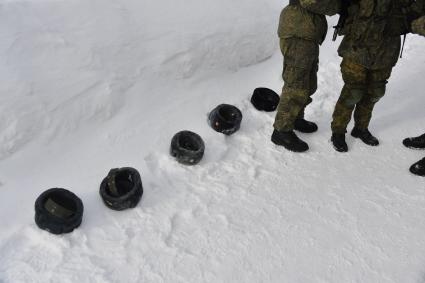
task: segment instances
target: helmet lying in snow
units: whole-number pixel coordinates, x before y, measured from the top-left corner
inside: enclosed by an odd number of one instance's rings
[[[114,210],[123,210],[135,207],[141,199],[143,192],[143,188],[141,178],[139,173],[136,169],[128,167],[116,169],[111,169],[107,176],[103,180],[100,186],[100,194],[106,206]]]
[[[252,97],[251,98],[251,102],[256,109],[262,111],[270,112],[275,111],[279,103],[280,99],[280,98],[278,94],[272,90],[267,88],[256,88],[253,93]]]
[[[188,131],[182,131],[173,136],[171,143],[170,152],[173,157],[175,157],[178,162],[187,165],[194,165],[200,162],[203,157],[205,149],[205,145],[202,139],[198,134]]]
[[[51,233],[56,234],[68,233],[71,232],[81,224],[83,215],[83,204],[80,198],[79,198],[73,193],[65,189],[59,188],[52,188],[42,193],[37,199],[35,203],[35,221],[38,227]]]
[[[209,121],[210,125],[215,131],[220,132],[226,135],[230,135],[234,133],[239,130],[242,119],[242,114],[240,110],[236,107],[232,105],[225,104],[221,104],[211,111],[209,115]]]

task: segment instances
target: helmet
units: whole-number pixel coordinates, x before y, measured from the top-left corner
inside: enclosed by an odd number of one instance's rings
[[[82,201],[74,193],[62,188],[53,188],[44,192],[36,199],[35,206],[35,221],[38,227],[51,233],[56,234],[70,233],[82,223],[83,210],[84,210]]]
[[[209,121],[210,125],[215,131],[220,132],[226,135],[230,135],[234,133],[239,130],[242,119],[242,114],[240,110],[236,107],[232,105],[226,104],[220,104],[214,109],[210,112],[209,117]]]
[[[200,162],[203,157],[205,149],[205,144],[201,137],[197,134],[190,131],[181,131],[174,135],[171,142],[170,153],[173,157],[175,157],[178,162],[187,165],[194,165]]]
[[[257,88],[255,89],[251,98],[251,102],[256,109],[262,111],[270,112],[275,111],[279,103],[280,99],[280,98],[278,94],[272,90],[267,88],[264,88],[260,87],[262,88]]]
[[[141,178],[139,173],[136,169],[129,167],[111,169],[108,174],[103,180],[100,186],[100,194],[103,201],[106,206],[114,210],[124,210],[129,208],[133,208],[137,205],[141,198],[143,193],[143,188]]]

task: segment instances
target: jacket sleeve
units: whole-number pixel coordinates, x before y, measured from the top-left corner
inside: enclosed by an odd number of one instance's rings
[[[404,7],[403,8],[404,13],[406,14],[409,21],[412,21],[424,15],[425,15],[425,0],[413,0],[415,1],[409,0],[410,4]]]
[[[412,31],[412,32],[420,35],[425,36],[425,16],[422,16],[422,17],[413,21],[411,25]]]
[[[324,15],[332,16],[336,14],[340,11],[341,5],[341,0],[300,0],[300,5],[311,12]]]
[[[411,32],[414,33],[424,36],[425,36],[425,0],[416,0],[412,2],[412,3],[407,9],[407,17],[408,21],[410,24]]]
[[[420,21],[414,23],[414,21],[425,15],[425,0],[401,0],[395,2],[394,7],[390,15],[390,19],[388,22],[386,29],[389,35],[402,35],[410,32],[415,33],[421,33],[420,28]]]

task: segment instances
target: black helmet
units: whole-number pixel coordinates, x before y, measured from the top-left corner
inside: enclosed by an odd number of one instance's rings
[[[175,157],[178,162],[187,165],[194,165],[200,162],[204,154],[205,149],[205,145],[201,137],[197,134],[190,131],[181,131],[174,135],[171,142],[170,152],[173,157]]]
[[[136,169],[128,167],[116,169],[111,169],[107,176],[103,180],[100,186],[100,194],[105,205],[114,210],[123,210],[135,207],[141,199],[143,192],[142,181],[139,173]]]
[[[220,104],[214,109],[210,112],[209,117],[209,121],[210,125],[215,131],[220,132],[226,135],[230,135],[234,133],[239,130],[242,119],[242,114],[240,110],[236,107],[232,105],[226,104]]]
[[[53,188],[44,192],[36,199],[35,206],[35,221],[38,227],[51,233],[56,234],[68,233],[71,232],[81,224],[84,210],[82,201],[73,193],[65,189],[59,188]]]
[[[257,88],[255,89],[251,98],[251,102],[257,110],[270,112],[275,111],[279,103],[280,98],[278,94],[272,90],[271,89],[260,87],[262,88]]]

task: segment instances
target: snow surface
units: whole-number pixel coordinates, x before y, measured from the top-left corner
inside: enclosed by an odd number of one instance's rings
[[[280,91],[282,58],[277,48],[276,29],[280,9],[286,4],[278,1],[231,0],[200,1],[190,0],[139,1],[61,0],[0,1],[0,189],[3,196],[0,200],[0,282],[362,282],[425,283],[425,179],[411,175],[406,169],[425,154],[404,148],[401,144],[403,137],[423,134],[425,122],[424,105],[425,39],[409,35],[404,57],[394,70],[386,97],[377,105],[371,129],[381,140],[380,147],[372,148],[348,137],[350,150],[346,155],[335,152],[329,143],[331,114],[342,85],[335,44],[328,39],[322,48],[318,92],[307,112],[307,117],[318,122],[320,130],[312,135],[301,135],[311,146],[309,153],[295,154],[275,146],[269,141],[274,114],[258,112],[250,104],[249,99],[254,87],[265,86]],[[50,187],[66,187],[80,196],[86,206],[82,226],[69,235],[55,236],[37,228],[33,220],[33,204],[39,194]],[[111,211],[104,206],[98,194],[99,183],[111,167],[133,166],[141,171],[145,192],[137,208],[123,212]],[[206,141],[206,153],[202,163],[193,167],[180,166],[168,154],[171,137],[183,128],[199,133]],[[219,103],[236,104],[244,114],[241,131],[227,138],[211,130],[206,123],[207,113]]]

